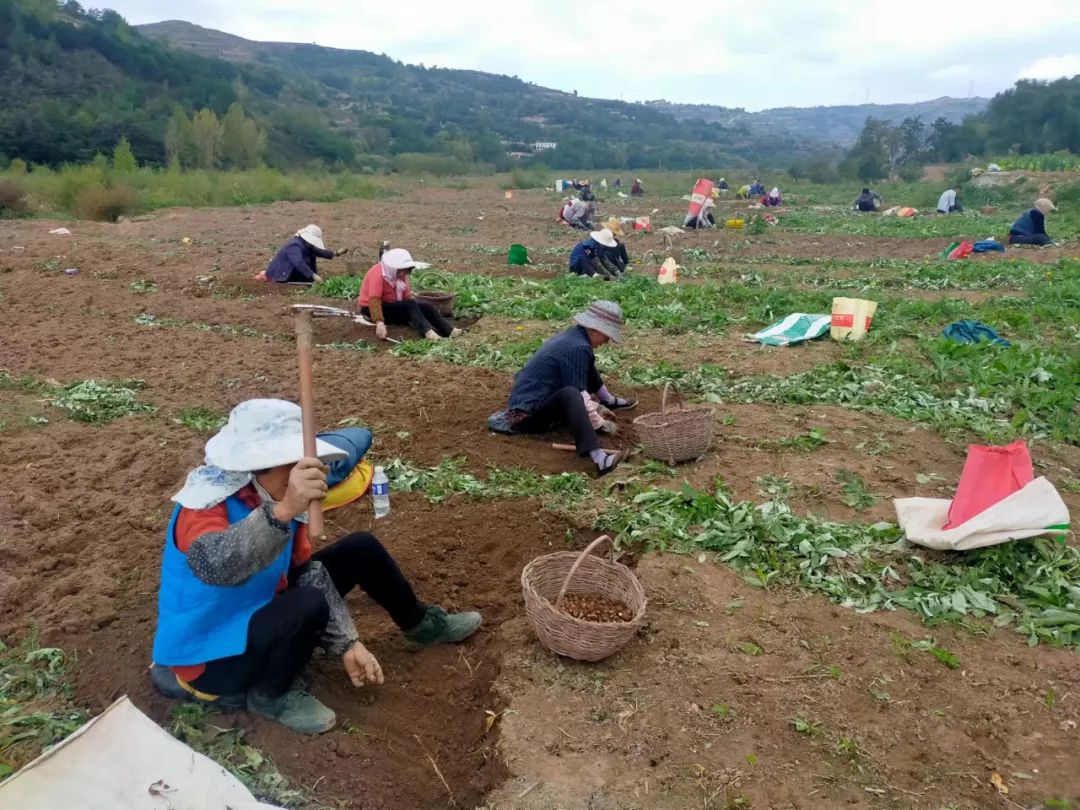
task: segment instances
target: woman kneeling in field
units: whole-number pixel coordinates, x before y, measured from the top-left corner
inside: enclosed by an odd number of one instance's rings
[[[329,259],[346,254],[347,250],[335,251],[327,249],[324,244],[322,230],[317,225],[311,224],[300,230],[281,247],[262,275],[264,280],[281,283],[315,283],[323,281],[317,270],[317,258]]]
[[[608,390],[596,368],[594,350],[610,341],[621,342],[622,310],[616,302],[596,301],[584,312],[574,316],[575,325],[545,342],[515,377],[506,414],[507,420],[514,433],[544,433],[556,427],[568,428],[574,438],[578,456],[591,458],[600,476],[610,473],[622,459],[624,454],[600,449],[598,432],[614,433],[614,424],[600,418],[594,421],[589,403],[594,399],[609,410],[630,409],[636,406],[636,401],[615,396]]]
[[[303,689],[299,678],[317,646],[340,658],[347,677],[356,686],[384,683],[381,665],[362,644],[343,596],[358,586],[385,610],[403,633],[407,650],[464,640],[481,625],[480,613],[451,613],[419,601],[389,552],[369,533],[353,533],[313,553],[305,521],[309,504],[328,495],[328,473],[336,477],[351,472],[370,443],[370,434],[362,430],[324,434],[317,441],[317,458],[304,457],[300,407],[287,401],[259,399],[244,402],[233,409],[227,425],[205,445],[206,464],[193,471],[173,499],[177,504],[166,533],[151,677],[156,688],[167,697],[202,702],[226,708],[243,708],[302,733],[320,733],[334,727],[335,713]]]
[[[379,262],[370,268],[364,277],[358,298],[357,305],[362,315],[375,323],[377,339],[387,340],[386,323],[412,326],[421,337],[431,340],[459,336],[463,331],[452,326],[433,305],[425,301],[417,301],[413,296],[409,282],[409,277],[416,264],[407,250],[396,248],[383,253]]]

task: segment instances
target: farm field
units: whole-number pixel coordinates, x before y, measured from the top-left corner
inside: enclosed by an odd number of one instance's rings
[[[28,680],[0,677],[0,762],[17,767],[63,731],[125,694],[159,723],[225,760],[270,801],[314,808],[595,808],[913,808],[1080,808],[1080,556],[1074,540],[1041,539],[958,556],[908,546],[894,525],[893,497],[951,497],[969,444],[1028,440],[1037,473],[1053,481],[1075,517],[1080,508],[1080,243],[943,262],[937,254],[957,238],[1004,237],[1015,211],[902,221],[851,215],[840,206],[794,206],[761,234],[722,230],[677,235],[672,253],[682,266],[679,286],[659,287],[644,271],[668,256],[660,233],[628,236],[634,276],[618,284],[568,277],[564,265],[578,234],[555,225],[557,194],[529,189],[506,199],[496,180],[484,179],[370,200],[213,209],[167,209],[118,223],[0,220],[0,297],[8,322],[0,363],[0,635]],[[391,326],[392,346],[343,319],[316,320],[316,391],[320,427],[365,424],[376,434],[372,452],[391,473],[393,514],[376,525],[368,498],[328,515],[334,533],[372,529],[394,554],[424,600],[484,612],[484,629],[463,646],[407,654],[389,619],[360,597],[350,597],[362,637],[386,670],[386,685],[358,693],[332,660],[317,659],[310,685],[340,716],[336,731],[306,739],[244,715],[177,711],[153,691],[147,678],[162,540],[174,493],[228,409],[247,397],[296,397],[295,354],[288,303],[347,305],[360,285],[341,259],[320,266],[328,281],[313,291],[269,288],[252,280],[282,241],[309,221],[321,224],[329,247],[353,247],[354,271],[366,271],[382,238],[432,264],[412,286],[454,291],[465,337],[428,345]],[[600,367],[615,392],[641,398],[637,411],[620,415],[615,447],[634,446],[633,417],[659,409],[663,383],[716,408],[717,437],[704,460],[672,469],[636,456],[604,480],[545,439],[493,436],[484,419],[504,405],[513,373],[538,345],[596,297],[619,300],[629,321],[624,344],[599,350]],[[646,630],[622,651],[597,665],[562,660],[538,645],[525,620],[519,579],[522,566],[542,553],[585,545],[601,532],[615,536],[650,596]],[[792,312],[827,313],[836,294],[880,302],[868,339],[850,346],[822,340],[792,348],[761,347],[742,338]],[[683,221],[682,192],[600,204],[602,214],[652,215],[654,229]],[[968,317],[992,325],[1013,347],[952,345],[939,337],[946,324]],[[533,266],[508,268],[505,250],[515,241],[528,246]],[[52,651],[25,664],[27,650]]]

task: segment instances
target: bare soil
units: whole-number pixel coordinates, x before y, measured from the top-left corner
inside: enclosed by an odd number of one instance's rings
[[[418,496],[395,494],[393,516],[375,526],[366,500],[329,515],[337,533],[375,528],[425,600],[484,612],[485,628],[462,646],[408,655],[389,620],[362,597],[352,597],[359,627],[388,674],[385,687],[362,693],[347,685],[336,660],[316,660],[311,682],[344,721],[331,734],[303,739],[240,713],[217,720],[243,726],[288,776],[314,790],[314,806],[365,808],[660,808],[1007,807],[987,780],[998,771],[1024,808],[1049,797],[1080,797],[1076,755],[1080,686],[1075,654],[1026,645],[1009,631],[981,639],[950,627],[926,628],[909,614],[858,615],[811,596],[753,590],[729,570],[674,557],[645,558],[636,568],[651,598],[647,632],[608,662],[588,666],[557,659],[537,646],[524,621],[518,580],[522,566],[538,554],[586,543],[589,514],[557,516],[530,500],[427,502]],[[458,271],[544,275],[558,272],[564,257],[540,257],[548,265],[517,271],[474,245],[505,247],[529,233],[530,248],[569,247],[577,236],[555,227],[552,195],[519,191],[511,201],[483,186],[376,202],[286,203],[251,209],[171,210],[117,224],[0,221],[0,288],[8,320],[0,369],[64,383],[92,377],[146,381],[140,396],[159,411],[97,427],[71,422],[30,391],[3,391],[0,498],[0,637],[15,641],[36,627],[44,641],[75,654],[77,699],[94,712],[125,692],[161,723],[170,710],[145,677],[153,631],[161,544],[173,493],[201,456],[206,437],[176,422],[182,409],[201,407],[223,414],[246,397],[295,395],[295,360],[286,305],[301,293],[252,283],[280,241],[311,220],[322,225],[331,246],[353,245],[372,263],[381,238],[410,248],[418,258]],[[708,487],[718,475],[741,496],[755,499],[762,475],[790,477],[797,511],[868,522],[892,517],[890,499],[899,495],[946,495],[962,467],[965,449],[908,423],[840,409],[723,405],[714,447],[700,464],[680,466],[676,480]],[[483,420],[504,404],[511,374],[394,358],[380,345],[375,352],[318,351],[316,382],[321,425],[359,420],[375,429],[377,455],[428,465],[456,455],[478,474],[491,465],[555,472],[589,466],[539,440],[490,435]],[[743,343],[734,334],[721,338],[651,337],[646,353],[722,364],[740,373],[793,373],[838,357],[829,342],[781,352]],[[794,236],[768,245],[723,233],[687,236],[696,244],[750,255],[919,257],[939,251],[936,241]],[[835,474],[843,468],[858,473],[880,500],[860,513],[844,505]],[[481,319],[470,336],[551,334],[559,325]],[[893,636],[934,637],[963,663],[951,671],[925,653],[904,650]],[[1075,447],[1036,453],[1053,481],[1080,467]],[[317,342],[356,341],[371,334],[342,320],[319,320]],[[660,408],[660,391],[641,390],[639,410],[620,416],[619,447],[633,443],[632,417]],[[807,451],[781,443],[816,426],[829,442]],[[663,249],[657,234],[632,240],[631,251]],[[648,202],[620,206],[615,213],[649,213]],[[140,325],[135,318],[146,313],[172,325]],[[157,291],[139,294],[130,285],[152,280]],[[72,238],[47,234],[59,224],[72,228]],[[791,727],[795,715],[811,723],[806,734]],[[666,200],[663,214],[673,217],[681,204]],[[920,486],[917,472],[940,476]]]

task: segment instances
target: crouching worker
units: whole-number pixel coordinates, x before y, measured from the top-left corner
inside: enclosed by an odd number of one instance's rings
[[[319,438],[316,458],[304,457],[300,407],[286,401],[261,399],[245,401],[232,410],[227,425],[205,445],[206,464],[190,473],[183,488],[172,498],[177,504],[166,533],[151,674],[155,687],[167,697],[247,710],[301,733],[320,733],[334,727],[335,713],[302,688],[299,678],[318,646],[340,658],[345,677],[355,686],[384,683],[380,664],[361,642],[343,596],[359,586],[390,615],[403,634],[406,648],[412,650],[464,640],[481,625],[481,616],[475,612],[453,614],[419,601],[389,552],[371,534],[353,533],[313,553],[305,521],[309,503],[327,496],[327,463],[346,459],[346,449]]]
[[[622,272],[616,261],[619,246],[610,229],[605,229],[591,232],[588,238],[578,243],[572,250],[569,260],[569,270],[576,275],[609,279],[617,278]],[[621,267],[625,269],[625,262]]]
[[[268,266],[264,274],[264,280],[281,283],[317,283],[323,280],[317,271],[317,258],[330,259],[345,254],[348,250],[334,251],[326,249],[321,229],[317,225],[311,224],[299,231],[281,247]]]
[[[1050,245],[1052,241],[1045,229],[1045,218],[1051,212],[1056,210],[1056,206],[1047,197],[1035,200],[1034,207],[1023,214],[1010,227],[1008,240],[1009,244],[1018,244],[1042,246]]]
[[[572,199],[565,202],[561,212],[562,219],[573,228],[586,231],[591,230],[592,226],[590,219],[594,211],[593,207],[589,204],[580,199]]]
[[[452,326],[433,305],[425,301],[417,301],[413,296],[409,282],[409,277],[416,264],[407,250],[398,248],[388,250],[381,256],[380,261],[368,270],[363,280],[357,302],[357,306],[361,314],[375,324],[376,338],[386,340],[388,336],[386,325],[410,325],[420,337],[432,340],[459,336],[463,331]]]
[[[703,204],[698,214],[688,213],[684,220],[683,227],[691,230],[712,228],[716,225],[716,220],[713,211],[716,205],[712,199],[706,199]]]
[[[600,449],[598,429],[611,433],[613,423],[594,425],[586,399],[593,397],[608,410],[630,409],[636,406],[636,401],[615,396],[608,390],[596,368],[594,350],[610,341],[621,342],[622,312],[618,304],[610,301],[596,301],[584,312],[574,316],[575,326],[547,340],[529,360],[515,378],[510,395],[506,419],[514,432],[536,434],[545,433],[558,427],[566,428],[573,436],[578,456],[591,458],[600,476],[610,473],[624,457],[624,453]]]

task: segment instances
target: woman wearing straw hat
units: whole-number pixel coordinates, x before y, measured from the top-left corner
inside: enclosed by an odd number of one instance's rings
[[[1051,212],[1057,210],[1055,205],[1048,198],[1040,198],[1035,201],[1033,208],[1027,211],[1018,218],[1010,228],[1008,240],[1009,244],[1017,244],[1043,246],[1052,245],[1052,240],[1045,231],[1045,217]]]
[[[421,602],[387,550],[370,534],[356,532],[313,552],[305,521],[310,502],[326,497],[328,465],[349,455],[340,445],[317,438],[316,457],[304,457],[300,406],[281,400],[259,399],[243,402],[231,411],[227,425],[205,444],[205,464],[190,473],[182,489],[172,498],[177,504],[166,532],[151,673],[153,685],[165,696],[230,708],[243,708],[302,733],[319,733],[334,727],[335,713],[302,688],[298,679],[317,646],[340,658],[347,677],[356,687],[384,682],[381,665],[361,642],[343,595],[358,586],[386,610],[403,634],[406,648],[413,650],[464,640],[482,624],[479,613],[451,613]]]
[[[594,351],[609,341],[621,342],[621,329],[624,321],[621,309],[616,302],[596,301],[574,318],[575,325],[547,340],[528,361],[515,378],[509,400],[507,420],[514,432],[539,434],[562,426],[572,434],[578,455],[592,460],[600,477],[611,472],[624,457],[624,453],[600,449],[597,429],[593,427],[583,394],[592,397],[608,410],[631,409],[636,406],[636,401],[616,396],[607,389],[596,367]]]
[[[265,273],[266,280],[281,283],[315,283],[323,281],[317,270],[317,258],[330,259],[345,254],[348,250],[334,251],[326,249],[321,228],[311,223],[299,231],[282,246],[269,264]]]
[[[413,296],[409,282],[409,276],[417,264],[406,249],[396,248],[385,252],[377,263],[368,270],[363,280],[357,301],[357,306],[361,314],[375,324],[377,339],[386,340],[388,336],[386,324],[411,325],[420,337],[432,340],[459,336],[463,331],[449,323],[435,307],[426,301],[417,301]]]
[[[578,243],[572,250],[569,260],[569,270],[576,275],[590,277],[599,277],[609,280],[618,277],[620,270],[610,259],[610,254],[617,250],[619,246],[610,229],[605,228],[590,233],[588,238]]]

